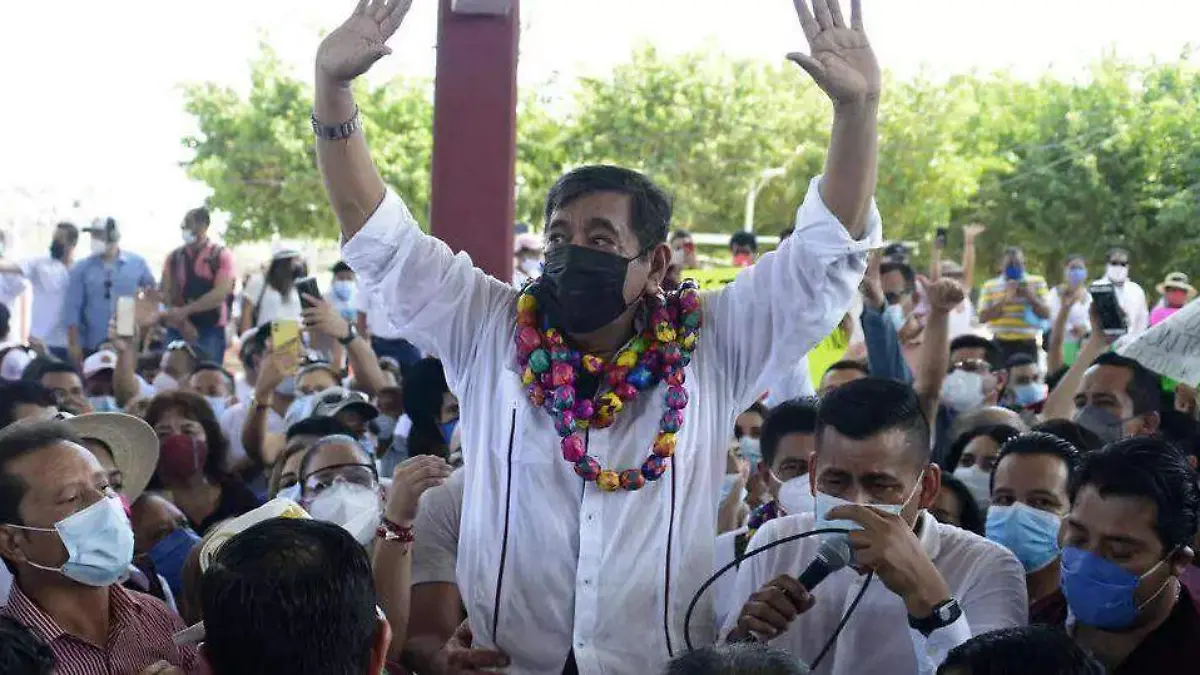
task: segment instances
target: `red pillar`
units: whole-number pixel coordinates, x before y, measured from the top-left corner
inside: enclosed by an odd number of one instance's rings
[[[431,231],[454,250],[468,252],[476,266],[504,281],[511,280],[513,236],[517,84],[516,79],[519,25],[518,0],[441,0],[436,74],[431,199]],[[454,12],[451,5],[456,4],[511,5],[506,15],[479,15]]]

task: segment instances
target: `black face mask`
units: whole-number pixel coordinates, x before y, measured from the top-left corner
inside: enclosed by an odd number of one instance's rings
[[[568,333],[583,334],[594,332],[618,318],[627,308],[623,292],[628,266],[632,260],[618,255],[575,245],[561,245],[550,248],[546,253],[543,271],[534,292],[539,304],[552,322]]]
[[[66,247],[63,243],[57,240],[53,240],[50,247],[50,254],[53,259],[60,260],[65,257]]]

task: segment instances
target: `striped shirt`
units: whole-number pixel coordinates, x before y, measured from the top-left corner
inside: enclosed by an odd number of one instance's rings
[[[1043,330],[1043,322],[1034,312],[1031,304],[1023,298],[1017,297],[1011,302],[1006,301],[1008,282],[1005,278],[999,277],[986,282],[981,292],[980,314],[996,306],[1001,306],[1001,314],[986,324],[997,340],[1005,341],[1034,340]],[[1024,283],[1028,285],[1032,294],[1042,299],[1043,303],[1047,301],[1048,286],[1044,278],[1036,275],[1026,275]]]
[[[169,611],[163,603],[151,596],[129,591],[118,585],[109,586],[110,624],[108,644],[100,647],[63,630],[54,619],[40,608],[14,583],[9,600],[2,612],[23,624],[49,646],[55,658],[57,675],[138,675],[147,667],[163,659],[190,675],[206,675],[208,670],[195,647],[176,647],[172,640],[173,633],[185,627],[180,618]]]

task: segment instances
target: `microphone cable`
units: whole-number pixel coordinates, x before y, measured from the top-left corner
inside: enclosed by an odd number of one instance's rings
[[[727,572],[749,559],[783,544],[803,539],[820,534],[848,534],[850,530],[843,528],[822,528],[788,536],[747,552],[742,557],[727,564],[717,571],[704,582],[694,595],[685,614],[684,635],[685,644],[689,652],[695,649],[690,639],[690,622],[695,609],[704,593]],[[861,600],[874,577],[873,571],[868,574],[862,587],[842,617],[839,623],[810,667],[814,671],[834,644]]]

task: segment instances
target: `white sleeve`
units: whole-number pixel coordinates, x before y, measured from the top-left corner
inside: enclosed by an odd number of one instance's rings
[[[793,367],[787,370],[769,389],[769,394],[765,402],[768,407],[773,407],[790,400],[801,398],[813,397],[816,395],[806,355]]]
[[[15,300],[25,291],[26,281],[22,275],[14,273],[7,273],[5,274],[0,274],[0,303],[10,307]]]
[[[954,623],[934,631],[927,637],[918,631],[909,627],[909,631],[917,662],[917,675],[935,675],[950,651],[961,644],[972,638],[972,630],[964,613]]]
[[[255,274],[248,279],[244,286],[242,295],[252,303],[258,303],[262,292],[265,281],[265,277],[260,274]]]
[[[803,204],[797,211],[795,232],[775,251],[766,254],[723,289],[705,295],[705,330],[701,334],[701,343],[707,341],[722,369],[738,410],[744,409],[769,387],[780,372],[790,368],[839,324],[852,302],[866,268],[866,252],[883,244],[880,213],[872,202],[863,239],[855,240],[819,196],[820,177],[813,179]]]
[[[491,332],[497,321],[512,323],[515,319],[515,301],[519,291],[475,268],[466,253],[455,255],[443,242],[422,232],[402,200],[389,189],[381,203],[364,227],[342,247],[342,257],[356,273],[361,287],[378,295],[380,325],[390,327],[388,332],[403,336],[425,351],[435,353],[442,360],[450,390],[459,391],[462,378],[471,371],[478,345],[497,338]]]

